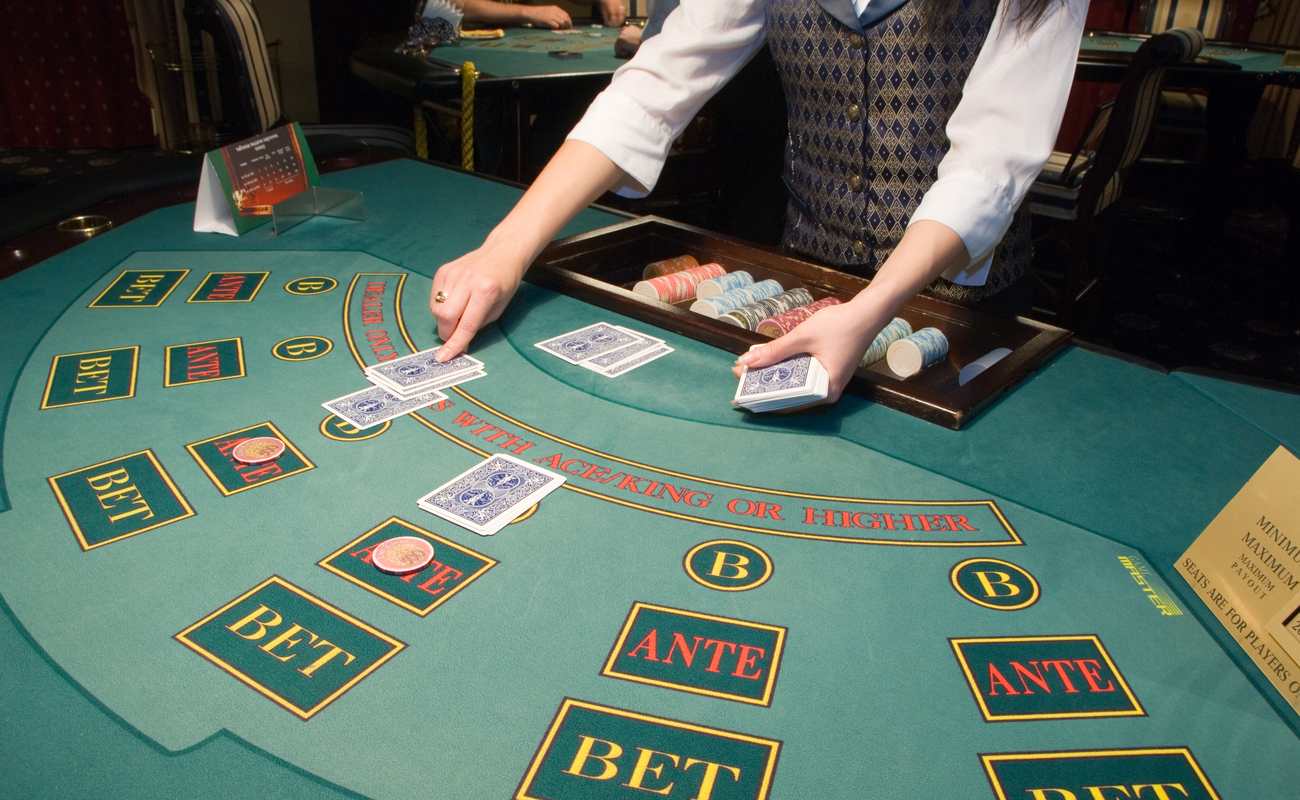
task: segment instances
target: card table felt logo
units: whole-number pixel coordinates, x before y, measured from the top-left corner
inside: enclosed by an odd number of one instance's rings
[[[606,676],[756,705],[770,706],[780,664],[786,632],[784,627],[637,602],[629,613],[601,673]]]
[[[1000,721],[1145,716],[1143,708],[1098,637],[1093,635],[956,638],[948,640],[984,719],[991,722]]]
[[[137,378],[140,346],[134,346],[54,355],[40,406],[41,410],[103,402],[134,397]]]
[[[151,450],[143,450],[47,478],[49,485],[82,550],[90,550],[194,516],[194,510]]]
[[[698,584],[720,591],[733,592],[746,591],[762,585],[770,579],[774,571],[774,565],[768,554],[758,547],[738,540],[721,539],[703,542],[691,548],[683,557],[683,567],[689,577]]]
[[[514,800],[569,800],[573,798],[637,799],[654,796],[675,800],[764,800],[768,797],[782,742],[568,698],[564,699],[515,794]]]
[[[534,463],[567,477],[566,490],[643,512],[749,532],[804,539],[859,544],[916,547],[995,547],[1022,546],[1023,540],[997,504],[991,500],[947,501],[875,499],[813,495],[734,483],[639,462],[570,441],[493,407],[460,386],[450,388],[453,402],[465,404],[449,415],[413,414],[409,418],[484,458],[499,449],[526,456]],[[359,365],[363,344],[352,347]]]
[[[190,269],[129,269],[124,271],[87,306],[90,308],[135,308],[160,306],[189,273]]]
[[[271,272],[260,271],[256,272],[209,272],[187,300],[187,303],[247,303],[253,301],[269,276]]]
[[[164,386],[168,388],[192,384],[240,378],[246,376],[242,340],[238,337],[166,346],[165,350],[164,369]]]
[[[324,276],[307,276],[288,280],[283,287],[284,291],[292,295],[305,296],[328,293],[338,286],[338,281],[332,277]]]
[[[981,760],[997,800],[1110,800],[1114,798],[1131,798],[1135,800],[1222,800],[1189,749],[1183,747],[1158,747],[1152,748],[1024,753],[983,754]]]
[[[1015,611],[1028,608],[1038,601],[1041,593],[1037,579],[1026,569],[1008,561],[989,558],[973,558],[959,562],[950,570],[950,582],[957,593],[967,600],[982,607],[1000,611]]]
[[[187,449],[223,496],[230,496],[314,469],[315,465],[270,421],[257,424],[185,445]],[[274,437],[285,443],[285,452],[274,461],[258,464],[245,464],[235,459],[232,451],[242,441],[256,437]]]
[[[322,357],[330,353],[333,349],[333,343],[328,337],[313,335],[304,335],[286,338],[273,345],[271,352],[274,357],[280,360],[293,362],[308,361]]]
[[[497,564],[496,560],[394,516],[377,525],[333,552],[317,563],[322,568],[415,614],[424,617],[459,593]],[[390,537],[418,535],[430,540],[434,548],[434,560],[422,570],[403,576],[392,575],[380,571],[372,564],[371,555],[375,547]]]
[[[404,643],[329,604],[277,576],[273,576],[174,635],[179,642],[302,719],[308,720],[406,647]]]

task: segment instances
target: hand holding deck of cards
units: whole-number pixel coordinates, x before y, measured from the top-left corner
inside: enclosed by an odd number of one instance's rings
[[[536,343],[536,347],[571,364],[583,367],[606,377],[614,378],[674,352],[663,340],[605,322],[600,322]]]
[[[744,369],[732,404],[756,412],[767,412],[794,408],[812,404],[825,400],[828,394],[829,374],[817,359],[809,355],[798,355],[784,361],[758,369]]]

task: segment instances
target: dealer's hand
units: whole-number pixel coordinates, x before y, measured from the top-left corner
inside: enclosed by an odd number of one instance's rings
[[[485,245],[441,266],[435,274],[429,307],[437,321],[438,332],[444,343],[435,356],[440,363],[464,353],[469,343],[482,327],[498,319],[518,288],[525,266],[519,258]]]
[[[441,266],[435,274],[429,305],[444,343],[436,355],[442,363],[463,353],[476,333],[485,325],[497,319],[516,292],[526,270],[558,232],[579,211],[628,175],[591,144],[567,139],[509,214],[497,225],[478,248]]]
[[[890,320],[891,316],[871,310],[866,303],[856,301],[824,308],[802,323],[789,333],[770,342],[756,346],[738,358],[732,372],[739,378],[743,366],[752,369],[762,368],[803,353],[813,355],[829,373],[828,395],[824,403],[830,404],[838,400],[858,366],[863,354],[881,328]]]

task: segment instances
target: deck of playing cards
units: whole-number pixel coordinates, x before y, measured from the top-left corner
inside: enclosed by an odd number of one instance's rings
[[[466,355],[439,364],[435,357],[436,347],[364,369],[365,375],[372,385],[344,396],[321,403],[325,409],[362,430],[376,426],[394,418],[445,400],[447,396],[440,390],[486,376],[483,362]]]
[[[439,348],[431,348],[416,353],[366,368],[365,375],[370,382],[405,397],[449,387],[485,376],[484,366],[482,362],[468,355],[462,355],[443,363],[437,362],[436,353]]]
[[[483,536],[492,536],[529,508],[565,482],[565,477],[512,456],[497,453],[420,498],[418,504],[420,508]]]
[[[539,342],[535,346],[565,361],[585,368],[609,378],[614,378],[674,352],[663,340],[602,321],[571,332]]]
[[[744,369],[732,404],[756,412],[767,412],[809,405],[827,399],[829,374],[816,358],[808,355],[799,355],[773,365],[758,369]]]

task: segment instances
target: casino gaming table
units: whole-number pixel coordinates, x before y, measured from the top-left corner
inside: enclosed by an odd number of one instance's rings
[[[353,54],[350,63],[353,74],[384,92],[403,98],[414,106],[417,116],[417,147],[424,147],[422,105],[432,104],[435,108],[462,97],[461,66],[472,61],[478,73],[475,92],[476,104],[486,97],[503,101],[505,124],[496,122],[494,113],[475,110],[478,139],[507,136],[505,173],[517,179],[522,179],[531,114],[558,105],[585,106],[607,83],[614,71],[627,60],[614,57],[614,44],[620,29],[577,19],[569,31],[522,28],[506,28],[504,38],[492,40],[462,40],[455,44],[435,48],[427,59],[395,53],[391,46],[365,48]]]
[[[458,70],[465,61],[472,61],[484,77],[503,79],[535,79],[542,76],[594,74],[609,75],[626,60],[614,57],[614,44],[620,29],[576,21],[574,27],[565,31],[521,28],[506,28],[504,38],[484,40],[462,40],[454,45],[435,48],[430,54],[429,61]],[[559,59],[551,54],[560,50],[578,56]]]
[[[535,341],[605,318],[645,331],[647,325],[530,284],[473,345],[489,374],[450,392],[448,402],[361,432],[328,415],[319,403],[362,386],[361,366],[437,343],[426,301],[434,268],[476,244],[518,196],[512,187],[409,160],[325,175],[326,184],[366,192],[368,221],[310,220],[276,239],[262,228],[237,239],[191,232],[192,205],[159,209],[0,282],[5,317],[0,655],[0,765],[6,797],[855,798],[1293,798],[1300,765],[1294,717],[1171,570],[1176,557],[1278,444],[1300,445],[1297,397],[1197,375],[1166,374],[1090,349],[1071,347],[958,432],[850,396],[823,412],[762,419],[732,410],[731,355],[663,329],[674,354],[611,381],[533,348]],[[568,483],[493,537],[480,537],[418,510],[415,498],[491,453],[512,453],[565,474]],[[367,563],[368,547],[397,532],[429,538],[436,562],[408,579],[380,573]],[[282,436],[290,450],[270,465],[240,466],[227,455],[233,442],[258,432]],[[595,208],[580,215],[566,235],[619,220]]]
[[[1173,81],[1235,81],[1239,83],[1293,84],[1300,79],[1300,67],[1284,64],[1285,50],[1276,47],[1212,40],[1203,47],[1196,62],[1171,69]],[[1131,57],[1149,35],[1107,31],[1086,31],[1082,38],[1080,48],[1079,77],[1088,80],[1118,80]]]
[[[1191,120],[1192,126],[1203,125],[1207,136],[1207,150],[1201,179],[1202,190],[1190,196],[1198,214],[1195,229],[1203,232],[1221,229],[1230,212],[1228,199],[1246,189],[1235,176],[1247,158],[1248,133],[1266,88],[1270,86],[1300,86],[1300,66],[1285,64],[1286,51],[1278,47],[1249,43],[1211,41],[1206,43],[1195,61],[1168,68],[1165,78],[1165,88],[1203,93],[1204,121]],[[1149,35],[1107,31],[1086,31],[1082,37],[1076,75],[1079,80],[1117,83],[1123,80],[1133,55]]]

